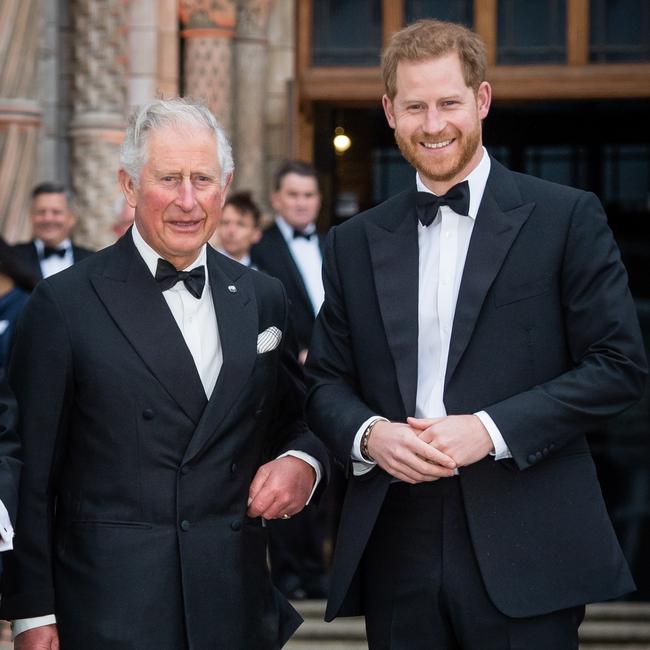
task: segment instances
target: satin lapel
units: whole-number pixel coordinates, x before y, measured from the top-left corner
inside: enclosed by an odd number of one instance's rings
[[[415,407],[417,384],[418,300],[418,239],[414,192],[407,192],[385,207],[387,212],[374,221],[365,222],[379,307],[388,343],[394,362],[397,379],[406,415],[413,415]]]
[[[185,453],[185,462],[196,455],[211,439],[217,431],[223,420],[230,412],[251,374],[257,355],[258,315],[252,280],[252,274],[243,267],[234,271],[234,266],[221,263],[220,255],[208,248],[208,270],[223,356],[223,364],[216,384],[207,406]]]
[[[147,367],[189,418],[195,423],[199,421],[207,400],[191,354],[158,286],[136,249],[130,235],[122,238],[114,246],[103,272],[90,278],[95,290],[111,316]]]
[[[38,278],[41,279],[43,278],[38,252],[34,241],[32,241],[30,248],[30,264],[33,268],[36,273]]]
[[[521,228],[534,208],[534,203],[522,204],[521,196],[510,172],[493,159],[491,171],[472,234],[459,291],[453,326],[445,380],[445,386],[449,383],[470,340],[478,317],[487,293],[494,281],[508,252]]]

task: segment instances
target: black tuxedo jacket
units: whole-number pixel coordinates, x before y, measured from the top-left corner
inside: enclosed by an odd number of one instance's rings
[[[37,250],[34,241],[15,244],[12,248],[16,255],[22,262],[37,278],[42,279],[42,273]],[[94,251],[83,247],[72,244],[73,261],[76,263],[92,254]]]
[[[635,311],[627,286],[627,277],[598,199],[591,194],[510,172],[494,160],[469,246],[455,314],[443,398],[448,414],[465,414],[485,410],[497,424],[514,458],[496,462],[491,456],[461,470],[459,478],[473,546],[488,593],[496,607],[510,617],[526,617],[623,594],[634,586],[605,510],[585,435],[640,397],[645,379],[646,363]],[[361,424],[374,413],[402,423],[415,409],[418,354],[418,242],[414,187],[334,229],[328,239],[324,263],[325,301],[316,325],[306,369],[310,383],[307,408],[311,429],[325,440],[341,464],[348,466],[354,436]],[[363,611],[358,576],[359,562],[392,477],[377,468],[360,478],[350,474],[335,553],[327,618]]]
[[[15,399],[4,376],[0,380],[0,499],[6,508],[13,525],[16,521],[16,516],[18,485],[22,463],[20,459],[20,446],[17,431],[17,408]]]
[[[274,224],[265,231],[260,242],[251,249],[251,258],[253,263],[265,272],[277,278],[283,283],[291,305],[291,312],[294,329],[300,349],[305,349],[309,347],[315,318],[314,310],[311,302],[302,276],[296,264],[284,237],[275,223]],[[320,248],[322,254],[324,246],[324,237],[317,233]]]
[[[11,619],[56,613],[62,648],[69,650],[136,650],[282,647],[301,619],[271,584],[266,565],[266,530],[259,519],[246,518],[248,488],[258,466],[289,448],[308,452],[328,467],[323,446],[307,429],[302,419],[303,386],[299,367],[283,341],[273,351],[257,354],[257,335],[273,325],[286,332],[287,302],[279,281],[241,266],[208,247],[207,262],[224,362],[212,396],[208,402],[192,358],[158,285],[135,248],[129,231],[119,242],[39,284],[25,309],[18,331],[9,375],[21,412],[20,430],[27,470],[23,473],[15,554],[6,567],[1,616]]]

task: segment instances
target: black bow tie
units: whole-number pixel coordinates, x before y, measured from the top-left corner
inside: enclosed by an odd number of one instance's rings
[[[418,217],[423,226],[427,227],[432,223],[436,216],[440,206],[445,205],[449,206],[455,213],[462,215],[467,216],[469,212],[469,204],[470,198],[468,181],[464,181],[450,188],[444,195],[438,196],[428,192],[417,192],[416,205]]]
[[[65,247],[60,247],[62,248],[56,247],[44,246],[42,257],[43,259],[47,259],[52,256],[57,256],[62,259],[65,255],[67,250]]]
[[[294,228],[293,235],[293,239],[303,238],[307,240],[308,241],[310,240],[311,236],[315,234],[315,232],[313,231],[309,233],[295,229]]]
[[[159,257],[155,277],[163,292],[175,286],[177,283],[182,281],[189,292],[197,299],[201,297],[205,282],[205,266],[199,266],[189,271],[177,271],[171,263]]]

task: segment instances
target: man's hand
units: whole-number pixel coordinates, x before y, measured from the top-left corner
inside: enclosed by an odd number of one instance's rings
[[[14,642],[14,650],[59,650],[60,647],[57,626],[54,624],[50,624],[30,629],[17,635]]]
[[[406,424],[383,421],[379,421],[374,425],[368,441],[368,451],[379,466],[394,477],[405,482],[413,484],[452,476],[456,463],[452,458],[421,439],[416,431]]]
[[[493,443],[486,429],[480,419],[474,415],[456,415],[433,419],[418,419],[409,417],[407,421],[410,426],[417,430],[421,440],[431,445],[436,449],[454,459],[459,467],[472,464],[484,458],[489,452],[493,451]]]
[[[260,516],[266,519],[273,519],[280,518],[284,515],[292,516],[301,511],[305,506],[315,482],[316,478],[315,470],[306,462],[296,457],[290,456],[285,456],[262,465],[258,470],[249,489],[249,499],[248,516],[254,518]]]

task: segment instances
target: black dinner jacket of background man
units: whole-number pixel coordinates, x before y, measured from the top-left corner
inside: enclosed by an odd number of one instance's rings
[[[15,244],[12,248],[16,255],[39,279],[43,278],[38,252],[34,241]],[[76,263],[92,254],[94,251],[83,247],[72,244],[72,249],[73,263]]]
[[[585,436],[609,417],[634,402],[642,394],[646,366],[637,319],[627,285],[627,277],[600,204],[594,195],[511,172],[492,159],[489,177],[472,234],[457,301],[445,380],[444,401],[448,415],[487,411],[499,428],[514,458],[497,462],[491,456],[460,470],[460,485],[474,551],[489,596],[499,610],[510,617],[529,617],[580,604],[617,597],[634,587],[606,512]],[[415,412],[418,353],[418,240],[414,187],[335,228],[329,236],[324,261],[325,303],[316,324],[306,368],[310,386],[306,410],[312,430],[327,442],[340,464],[349,466],[353,439],[359,426],[374,413],[401,423]],[[327,617],[358,614],[363,609],[358,568],[361,557],[392,477],[377,467],[364,476],[354,477],[351,469],[333,565]]]
[[[273,351],[257,354],[257,335],[273,325],[286,332],[287,304],[280,282],[236,263],[208,247],[207,263],[224,363],[211,398],[207,401],[195,364],[160,289],[136,249],[130,231],[115,244],[39,284],[28,303],[18,329],[10,377],[21,412],[20,429],[27,469],[23,473],[15,554],[7,564],[1,616],[19,618],[55,613],[64,650],[133,650],[242,648],[279,649],[299,624],[300,617],[271,585],[266,565],[266,533],[260,520],[246,518],[248,488],[259,465],[288,449],[303,450],[328,465],[322,445],[307,429],[302,419],[303,388],[299,366],[283,341]]]
[[[291,306],[292,321],[300,349],[307,349],[310,343],[315,316],[314,309],[306,288],[302,275],[297,266],[285,239],[277,225],[273,224],[264,233],[259,243],[252,247],[251,256],[252,262],[265,272],[279,279],[283,284],[287,293]],[[324,244],[324,239],[322,235],[316,233],[322,255]]]

